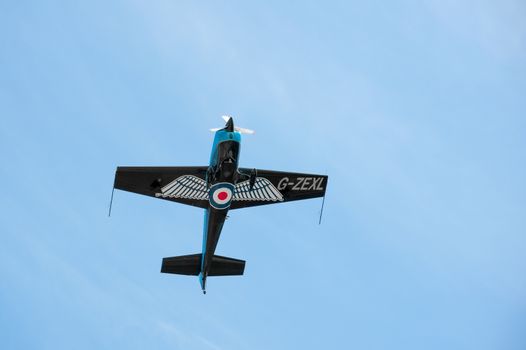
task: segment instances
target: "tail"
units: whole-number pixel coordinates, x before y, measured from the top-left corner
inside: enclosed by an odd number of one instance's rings
[[[211,262],[210,269],[208,272],[201,271],[201,266],[202,254],[194,254],[190,255],[163,258],[161,270],[162,273],[168,273],[184,275],[199,275],[202,289],[205,294],[206,276],[220,276],[243,275],[246,261],[242,260],[214,255]]]

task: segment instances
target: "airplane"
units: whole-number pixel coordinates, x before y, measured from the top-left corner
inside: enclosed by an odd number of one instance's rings
[[[232,258],[214,255],[228,211],[241,208],[322,197],[324,199],[329,176],[243,168],[238,167],[241,139],[241,134],[253,134],[254,131],[235,126],[232,117],[222,116],[226,123],[224,128],[209,129],[215,133],[210,159],[209,166],[164,167],[138,167],[118,166],[116,170],[113,190],[118,189],[193,206],[205,209],[204,218],[202,253],[163,258],[161,272],[174,274],[198,276],[202,291],[206,295],[207,276],[244,275],[245,261]],[[113,197],[110,202],[110,216]]]

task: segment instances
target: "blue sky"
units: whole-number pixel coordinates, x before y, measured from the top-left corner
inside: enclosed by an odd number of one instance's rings
[[[0,228],[0,347],[4,349],[294,349],[526,349],[526,195],[524,158],[526,147],[526,7],[522,1],[424,1],[250,2],[94,1],[79,3],[60,1],[0,2],[0,175],[3,181]],[[206,129],[222,125],[221,114],[233,114],[238,125],[258,131],[242,140],[242,166],[328,174],[330,178],[322,226],[317,225],[321,199],[234,211],[225,226],[217,254],[248,260],[244,277],[210,278],[207,296],[202,295],[196,278],[159,274],[161,257],[197,253],[201,246],[202,210],[117,191],[111,219],[106,216],[116,165],[204,165],[208,160],[213,135]]]

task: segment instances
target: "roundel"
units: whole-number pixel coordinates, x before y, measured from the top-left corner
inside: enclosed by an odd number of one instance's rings
[[[211,206],[217,209],[225,209],[229,207],[233,196],[234,190],[234,185],[227,183],[219,183],[214,185],[210,188],[209,195],[209,199]]]

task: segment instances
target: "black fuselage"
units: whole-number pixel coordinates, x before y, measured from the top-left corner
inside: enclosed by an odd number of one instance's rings
[[[232,197],[234,196],[234,187],[239,177],[238,170],[238,162],[240,147],[240,134],[236,132],[232,132],[225,130],[221,130],[216,133],[210,161],[210,166],[207,173],[207,183],[210,189],[209,196],[209,205],[205,210],[203,240],[200,280],[202,290],[205,291],[206,285],[206,279],[211,268],[211,264],[224,223],[226,219]]]

